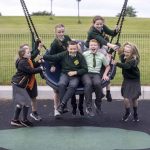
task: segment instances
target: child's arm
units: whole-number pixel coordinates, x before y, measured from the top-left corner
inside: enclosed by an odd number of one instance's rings
[[[102,79],[105,80],[109,80],[108,73],[110,69],[110,65],[107,65],[104,72]]]
[[[38,55],[40,54],[40,51],[43,46],[44,45],[40,42],[42,41],[36,40],[34,46],[34,47],[31,52],[31,60],[34,60],[37,56]]]
[[[83,55],[82,54],[78,54],[80,55],[79,59],[80,57],[81,70],[80,68],[77,72],[77,75],[82,75],[88,72],[88,69],[86,61]]]
[[[23,60],[25,61],[20,61],[19,65],[18,66],[18,70],[19,70],[26,73],[27,74],[32,75],[30,74],[34,74],[41,73],[43,69],[43,67],[33,68],[31,67],[27,60]]]
[[[48,61],[57,62],[61,61],[64,56],[66,55],[67,51],[63,52],[57,54],[51,55],[45,54],[43,57],[44,60]]]
[[[105,33],[111,36],[116,36],[118,32],[118,29],[117,28],[114,30],[109,29],[105,24],[103,27]]]

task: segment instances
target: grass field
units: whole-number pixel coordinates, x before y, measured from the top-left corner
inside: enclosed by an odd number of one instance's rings
[[[14,64],[17,52],[18,46],[23,43],[31,43],[31,39],[28,27],[26,22],[25,17],[5,17],[1,16],[0,19],[0,84],[10,84],[11,75],[15,72],[15,68]],[[150,67],[149,59],[150,51],[149,52],[150,44],[150,31],[149,29],[150,19],[138,18],[126,18],[124,24],[122,34],[120,40],[121,45],[126,41],[134,42],[139,48],[140,53],[141,57],[141,62],[140,67],[142,84],[149,85],[149,81]],[[33,21],[40,36],[43,40],[45,44],[48,48],[54,37],[53,32],[54,34],[54,26],[59,23],[63,23],[66,27],[66,33],[70,35],[72,38],[76,39],[85,40],[86,38],[87,32],[91,24],[92,17],[81,17],[81,24],[77,24],[77,17],[56,17],[52,20],[49,19],[49,17],[32,17]],[[118,69],[115,78],[111,83],[116,85],[121,84],[122,78],[120,69]],[[117,18],[110,18],[105,18],[107,25],[111,28],[115,27],[116,21],[117,23]],[[39,79],[39,84],[43,84],[46,82]],[[44,53],[44,50],[41,52]]]

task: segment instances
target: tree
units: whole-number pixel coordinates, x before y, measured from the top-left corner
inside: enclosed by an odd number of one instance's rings
[[[0,11],[0,16],[2,16],[2,13]]]
[[[137,11],[134,10],[136,9],[131,6],[127,6],[126,13],[126,15],[124,16],[131,17],[136,17],[137,15],[136,16]],[[119,12],[116,16],[118,17],[120,14]]]
[[[49,12],[45,11],[37,11],[39,12],[34,12],[30,15],[35,16],[47,16],[51,15]]]
[[[76,0],[78,4],[78,24],[81,24],[79,11],[80,10],[79,5],[79,4],[81,0]]]

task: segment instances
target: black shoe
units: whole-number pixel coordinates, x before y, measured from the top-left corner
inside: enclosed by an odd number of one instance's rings
[[[128,121],[129,117],[130,117],[131,113],[127,113],[122,117],[122,121],[126,121],[124,122]]]
[[[69,111],[69,110],[66,106],[63,110],[63,113],[68,113]]]
[[[22,120],[21,123],[23,126],[28,127],[32,127],[33,125],[33,123],[28,120]]]
[[[73,108],[72,112],[72,116],[73,114],[75,117],[76,113],[76,108]]]
[[[133,121],[135,122],[139,122],[140,121],[137,114],[133,116]]]
[[[95,116],[94,111],[93,113],[92,108],[86,108],[86,113],[89,114],[87,115],[91,117]]]
[[[64,108],[65,106],[62,102],[58,107],[57,109],[60,114],[63,114],[64,112]]]
[[[79,110],[80,116],[84,116],[84,112],[83,109],[81,109]]]
[[[12,126],[16,126],[21,127],[22,125],[20,121],[18,120],[11,120],[11,124]]]
[[[112,98],[111,93],[107,93],[106,96],[108,102],[112,102]]]

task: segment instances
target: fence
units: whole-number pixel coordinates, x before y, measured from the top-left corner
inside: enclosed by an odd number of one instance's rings
[[[18,48],[20,44],[26,43],[31,44],[31,35],[29,34],[0,34],[0,85],[6,85],[10,84],[10,81],[12,76],[15,72],[15,62],[17,55]],[[141,81],[142,85],[149,85],[150,83],[149,75],[150,73],[150,63],[149,59],[150,53],[150,34],[122,34],[120,39],[120,43],[122,44],[127,41],[129,41],[135,43],[139,49],[139,52],[141,57],[141,61],[139,66],[141,73]],[[44,45],[46,45],[49,49],[50,45],[50,44],[54,38],[54,35],[52,34],[41,34],[40,36],[43,41],[44,41]],[[112,82],[113,85],[120,85],[122,80],[122,76],[121,71],[120,69],[117,69],[117,72],[115,78]],[[83,35],[73,34],[69,36],[73,39],[85,40],[86,39],[86,35]],[[45,83],[45,81],[38,76],[38,82],[40,85],[44,85]],[[42,54],[46,53],[45,52],[43,49]],[[115,38],[114,41],[115,43]]]

